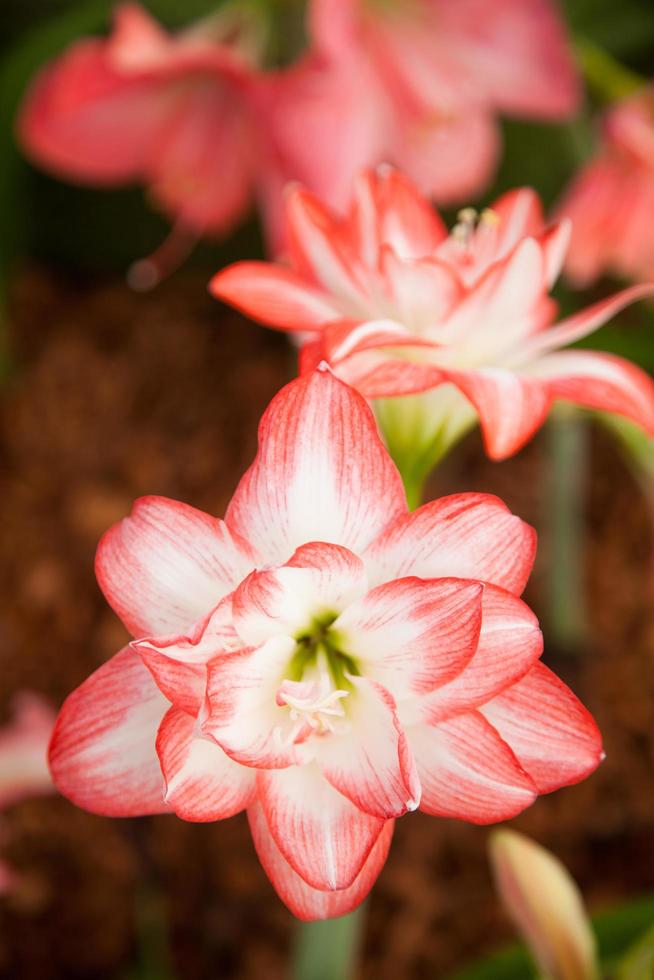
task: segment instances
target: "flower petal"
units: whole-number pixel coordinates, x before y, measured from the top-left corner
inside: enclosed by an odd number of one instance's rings
[[[327,780],[356,806],[365,813],[385,819],[400,815],[417,807],[420,796],[420,785],[416,777],[415,768],[405,735],[398,721],[393,699],[382,686],[361,676],[353,676],[348,679],[354,689],[347,701],[346,714],[351,729],[342,736],[331,732],[328,737],[314,740],[316,759]]]
[[[363,255],[367,265],[374,267],[378,260],[381,244],[389,245],[398,257],[408,260],[424,258],[431,255],[447,235],[446,227],[436,211],[410,180],[393,168],[385,165],[361,175],[356,184],[350,224],[357,252]]]
[[[278,568],[251,573],[235,591],[233,599],[233,623],[245,645],[256,646],[278,634],[294,636],[310,630],[315,621],[330,615],[335,615],[366,591],[367,579],[363,562],[351,552],[340,546],[313,541],[298,548],[287,564]]]
[[[165,800],[178,816],[188,821],[207,822],[226,818],[240,812],[253,801],[255,790],[255,775],[253,771],[232,761],[214,741],[198,736],[196,718],[173,706],[165,715],[158,731],[156,747],[165,781]]]
[[[96,39],[76,43],[59,59],[46,66],[31,83],[18,120],[20,142],[31,158],[54,173],[86,183],[111,184],[133,180],[141,174],[169,111],[168,102],[160,97],[159,86],[154,80],[141,77],[123,77],[114,70],[107,59],[104,42]]]
[[[557,352],[541,358],[532,368],[539,378],[546,381],[552,398],[561,399],[585,406],[623,415],[640,425],[650,433],[654,435],[654,383],[648,374],[631,362],[612,355],[579,350]]]
[[[500,498],[475,492],[448,496],[424,505],[412,513],[404,515],[391,524],[363,554],[372,582],[382,582],[411,575],[423,578],[456,577],[482,580],[518,594],[523,591],[532,568],[536,550],[536,534],[532,528],[510,512]]]
[[[243,765],[261,768],[282,768],[297,762],[297,755],[293,741],[285,738],[289,724],[286,710],[276,704],[276,694],[285,676],[285,671],[295,649],[295,642],[291,637],[277,636],[255,649],[246,649],[212,661],[208,666],[207,687],[207,716],[201,727],[202,733],[213,738],[231,758]]]
[[[196,717],[204,702],[206,686],[206,664],[216,657],[242,648],[243,644],[232,626],[233,612],[232,594],[223,599],[214,610],[196,624],[189,633],[162,637],[149,637],[131,642],[131,646],[141,657],[162,693],[176,706]]]
[[[183,503],[162,497],[143,497],[135,503],[131,515],[110,528],[99,543],[96,559],[96,576],[107,599],[134,636],[159,635],[186,630],[202,617],[249,572],[255,563],[255,557],[249,545],[228,529],[225,523]]]
[[[149,641],[137,641],[131,645],[141,658],[162,694],[175,706],[195,716],[199,712],[204,700],[206,684],[206,668],[203,664],[193,663],[183,663],[166,655],[166,652],[147,645]]]
[[[421,717],[431,724],[436,724],[452,716],[482,705],[514,683],[531,669],[542,653],[543,641],[536,617],[524,602],[509,592],[487,584],[482,595],[482,618],[478,644],[475,653],[459,675],[424,699],[420,707]]]
[[[595,770],[604,757],[600,733],[592,716],[565,684],[542,663],[536,663],[523,678],[484,705],[481,711],[511,747],[522,765],[534,780],[539,792],[544,793],[578,782]]]
[[[499,368],[485,368],[474,370],[445,372],[449,378],[469,400],[479,414],[486,451],[491,458],[496,460],[503,459],[515,453],[531,438],[544,422],[550,410],[552,398],[549,386],[536,377],[520,376],[512,371]]]
[[[55,721],[55,712],[48,702],[35,692],[24,690],[15,694],[10,702],[11,720],[0,728],[0,808],[4,809],[23,799],[52,792],[53,786],[47,763],[47,749]]]
[[[481,623],[481,598],[484,586],[478,582],[455,579],[426,580],[417,578],[404,578],[378,586],[348,608],[333,624],[333,632],[339,639],[340,647],[359,663],[365,676],[372,678],[388,689],[396,700],[427,693],[457,676],[476,651]]]
[[[325,322],[341,317],[339,306],[323,291],[311,286],[300,276],[292,270],[262,262],[244,261],[231,265],[217,273],[210,282],[210,291],[217,298],[236,307],[251,318],[267,325],[290,331],[309,331],[319,329]]]
[[[531,340],[525,351],[525,356],[533,357],[568,345],[592,333],[627,306],[641,299],[654,295],[654,283],[642,283],[625,289],[582,310],[561,321],[553,327],[539,334]]]
[[[359,875],[347,889],[328,891],[311,888],[291,867],[283,856],[273,838],[261,805],[257,803],[248,808],[248,818],[256,850],[263,867],[280,897],[294,915],[305,922],[344,915],[352,911],[364,900],[377,878],[386,860],[392,837],[394,822],[390,820],[386,822]]]
[[[126,647],[97,670],[66,699],[58,717],[50,745],[50,768],[57,789],[75,804],[92,812],[107,816],[135,816],[166,811],[163,778],[155,750],[156,729],[169,706],[137,654]]]
[[[366,292],[355,252],[349,247],[340,222],[324,208],[315,196],[301,188],[294,188],[288,193],[286,215],[290,249],[293,265],[300,275],[339,300],[351,304],[359,305]]]
[[[290,383],[273,400],[263,417],[259,431],[259,451],[253,464],[240,482],[226,515],[229,527],[259,547],[271,563],[285,562],[299,545],[318,540],[342,545],[357,553],[388,523],[405,511],[406,503],[400,476],[380,440],[372,413],[361,396],[340,382],[327,370],[319,370]]]
[[[349,888],[360,873],[384,825],[384,820],[363,813],[329,784],[314,763],[259,773],[257,778],[258,796],[275,843],[290,865],[313,889],[330,890]]]
[[[534,783],[521,767],[513,753],[494,728],[477,712],[471,712],[435,726],[419,725],[407,730],[423,790],[420,809],[432,815],[457,818],[478,824],[487,824],[513,818],[533,802],[537,794]]]
[[[447,114],[423,112],[402,114],[392,149],[393,161],[414,181],[421,192],[428,198],[432,198],[442,205],[459,203],[479,194],[491,180],[500,154],[500,136],[498,127],[493,115],[484,109],[469,106],[463,111]]]

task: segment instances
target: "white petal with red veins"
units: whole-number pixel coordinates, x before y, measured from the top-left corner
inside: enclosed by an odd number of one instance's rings
[[[478,413],[487,454],[493,459],[503,459],[515,453],[531,438],[544,422],[550,410],[552,397],[549,385],[533,375],[519,375],[512,371],[502,368],[489,367],[465,371],[446,371],[447,376],[469,400]]]
[[[543,640],[536,616],[523,601],[510,593],[491,585],[485,585],[482,599],[482,619],[478,645],[474,655],[456,678],[423,699],[419,709],[420,717],[431,724],[435,724],[461,712],[476,708],[506,689],[530,670],[543,652]]]
[[[453,576],[490,582],[516,594],[523,591],[532,568],[536,549],[536,536],[533,529],[511,513],[499,498],[485,494],[468,493],[448,496],[424,505],[411,514],[403,515],[376,539],[363,555],[372,582],[380,582],[411,575],[427,578],[449,577]]]
[[[366,591],[367,579],[363,562],[351,552],[339,546],[313,541],[297,549],[287,564],[275,569],[253,572],[236,590],[233,601],[234,625],[246,645],[258,645],[275,635],[282,634],[296,636],[311,629],[317,619],[330,614],[335,615]]]
[[[457,676],[472,657],[477,646],[481,624],[481,600],[483,589],[482,583],[455,579],[426,580],[417,578],[404,578],[380,585],[349,607],[333,624],[334,636],[338,638],[338,647],[353,657],[364,675],[377,681],[387,688],[396,700],[427,693]]]
[[[205,822],[222,819],[238,813],[250,804],[255,794],[255,775],[253,771],[235,763],[211,740],[198,736],[196,719],[180,709],[170,708],[159,727],[156,745],[166,785],[165,800],[178,816],[189,821]]]
[[[257,778],[258,796],[272,835],[279,849],[294,870],[313,888],[328,890],[349,888],[360,873],[384,825],[384,820],[363,813],[329,784],[314,763],[303,766],[260,772]]]
[[[542,663],[537,663],[523,678],[483,706],[481,711],[511,747],[521,764],[529,773],[541,794],[578,782],[593,772],[603,757],[601,735],[592,716],[565,684]]]
[[[436,816],[452,817],[478,824],[486,824],[509,819],[528,807],[537,798],[536,786],[520,765],[512,751],[489,722],[479,712],[470,712],[437,726],[419,725],[407,730],[422,786],[421,810]]]
[[[293,764],[298,757],[290,734],[292,726],[287,709],[277,704],[276,697],[296,645],[293,639],[279,635],[258,648],[243,650],[222,658],[218,658],[209,664],[207,682],[207,716],[201,727],[202,732],[215,740],[231,758],[243,765],[261,768],[280,768]]]
[[[248,810],[248,818],[256,850],[263,867],[280,897],[294,915],[304,921],[318,920],[344,915],[352,911],[364,900],[377,878],[386,860],[392,836],[394,823],[391,819],[386,822],[359,875],[347,889],[326,891],[314,889],[289,865],[273,839],[261,805],[255,802]]]
[[[49,761],[54,782],[61,793],[80,807],[105,816],[135,816],[166,811],[163,778],[155,750],[156,731],[162,718],[169,706],[138,655],[129,648],[125,648],[97,670],[66,699],[57,720],[51,742]]]
[[[346,712],[350,730],[342,735],[334,733],[312,742],[317,763],[330,783],[360,809],[369,814],[384,819],[399,816],[417,807],[420,797],[420,786],[405,735],[398,721],[393,699],[381,686],[363,677],[355,676],[349,679],[354,689],[346,702]]]
[[[327,370],[319,370],[290,383],[273,400],[263,417],[259,432],[259,451],[254,463],[240,482],[226,515],[228,526],[255,544],[270,562],[282,563],[288,560],[298,546],[310,541],[322,541],[338,544],[358,553],[391,521],[406,510],[405,496],[399,474],[380,440],[372,413],[361,396],[340,382]]]
[[[528,372],[546,384],[552,398],[565,400],[585,406],[623,415],[654,434],[654,383],[647,373],[627,360],[607,354],[581,350],[570,350],[544,356],[530,368]]]
[[[96,555],[96,575],[106,598],[134,636],[157,635],[185,631],[213,608],[255,565],[255,557],[248,544],[228,529],[225,523],[183,503],[161,497],[144,497],[135,503],[131,515],[112,527],[102,538]]]

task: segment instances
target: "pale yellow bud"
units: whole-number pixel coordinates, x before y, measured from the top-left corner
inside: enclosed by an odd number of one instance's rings
[[[491,836],[490,853],[497,889],[517,927],[528,946],[544,980],[598,980],[598,970],[595,940],[579,889],[561,862],[545,849],[520,833],[501,829]]]

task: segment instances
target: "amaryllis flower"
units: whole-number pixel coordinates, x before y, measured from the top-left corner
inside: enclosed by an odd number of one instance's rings
[[[556,305],[548,294],[565,257],[570,229],[569,221],[546,227],[537,195],[527,188],[508,193],[480,215],[466,208],[449,236],[440,218],[406,178],[386,167],[361,177],[350,212],[343,220],[331,214],[314,196],[299,188],[287,197],[287,218],[290,236],[290,264],[286,266],[242,261],[216,274],[211,285],[212,292],[268,325],[294,332],[306,340],[301,361],[305,370],[325,358],[338,375],[373,400],[436,390],[418,400],[395,399],[379,408],[386,436],[409,458],[446,446],[479,417],[488,454],[497,460],[517,451],[543,423],[555,398],[622,414],[654,433],[654,384],[643,371],[626,361],[604,353],[559,349],[589,334],[627,304],[653,291],[654,286],[635,286],[555,324]]]
[[[173,811],[188,821],[214,821],[246,809],[257,852],[278,893],[297,916],[309,919],[341,915],[356,906],[368,892],[386,859],[395,819],[414,809],[482,824],[510,818],[543,793],[586,777],[601,759],[600,737],[591,716],[540,659],[542,640],[535,617],[519,597],[534,561],[535,533],[493,496],[460,493],[408,513],[400,476],[380,441],[373,417],[363,398],[322,369],[291,383],[276,396],[261,421],[258,456],[239,484],[223,522],[168,498],[145,498],[101,540],[97,557],[97,577],[107,598],[136,639],[71,693],[58,718],[49,757],[57,788],[77,804],[97,813],[118,816]]]
[[[551,0],[416,0],[410,3],[396,0],[373,5],[366,0],[312,0],[309,10],[309,28],[315,50],[329,64],[332,74],[358,75],[348,98],[340,98],[340,124],[348,129],[356,118],[360,123],[358,144],[375,125],[376,140],[385,139],[382,158],[373,134],[367,166],[389,160],[409,174],[423,191],[442,203],[462,200],[481,191],[489,181],[499,153],[498,113],[550,119],[571,116],[579,102],[579,84],[562,20]],[[325,145],[321,142],[319,153],[310,141],[303,153],[312,152],[319,172]],[[295,175],[317,194],[325,189],[300,172]],[[303,132],[287,128],[287,140],[298,145]],[[333,179],[340,180],[346,161],[342,161]],[[339,121],[335,116],[331,132],[339,133]],[[338,201],[326,196],[326,203],[337,207]]]
[[[654,228],[650,219],[654,204],[654,91],[647,88],[610,108],[603,119],[601,145],[593,159],[583,167],[569,188],[559,208],[560,214],[572,218],[573,230],[565,268],[570,279],[576,286],[585,287],[606,272],[630,279],[641,280],[654,280]]]
[[[139,181],[146,185],[154,202],[176,221],[179,232],[197,235],[227,232],[243,215],[252,198],[258,139],[251,103],[251,91],[256,75],[250,51],[252,38],[245,28],[241,33],[228,12],[195,24],[174,37],[168,34],[143,8],[133,2],[117,6],[113,32],[108,39],[87,39],[74,43],[63,55],[41,71],[29,89],[17,123],[22,146],[38,164],[64,178],[94,185],[112,186]]]

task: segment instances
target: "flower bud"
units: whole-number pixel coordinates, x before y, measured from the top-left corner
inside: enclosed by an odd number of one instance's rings
[[[544,980],[598,980],[598,971],[595,940],[579,889],[561,862],[545,849],[528,838],[514,831],[500,830],[491,835],[490,854],[497,889],[509,913],[528,946]]]

